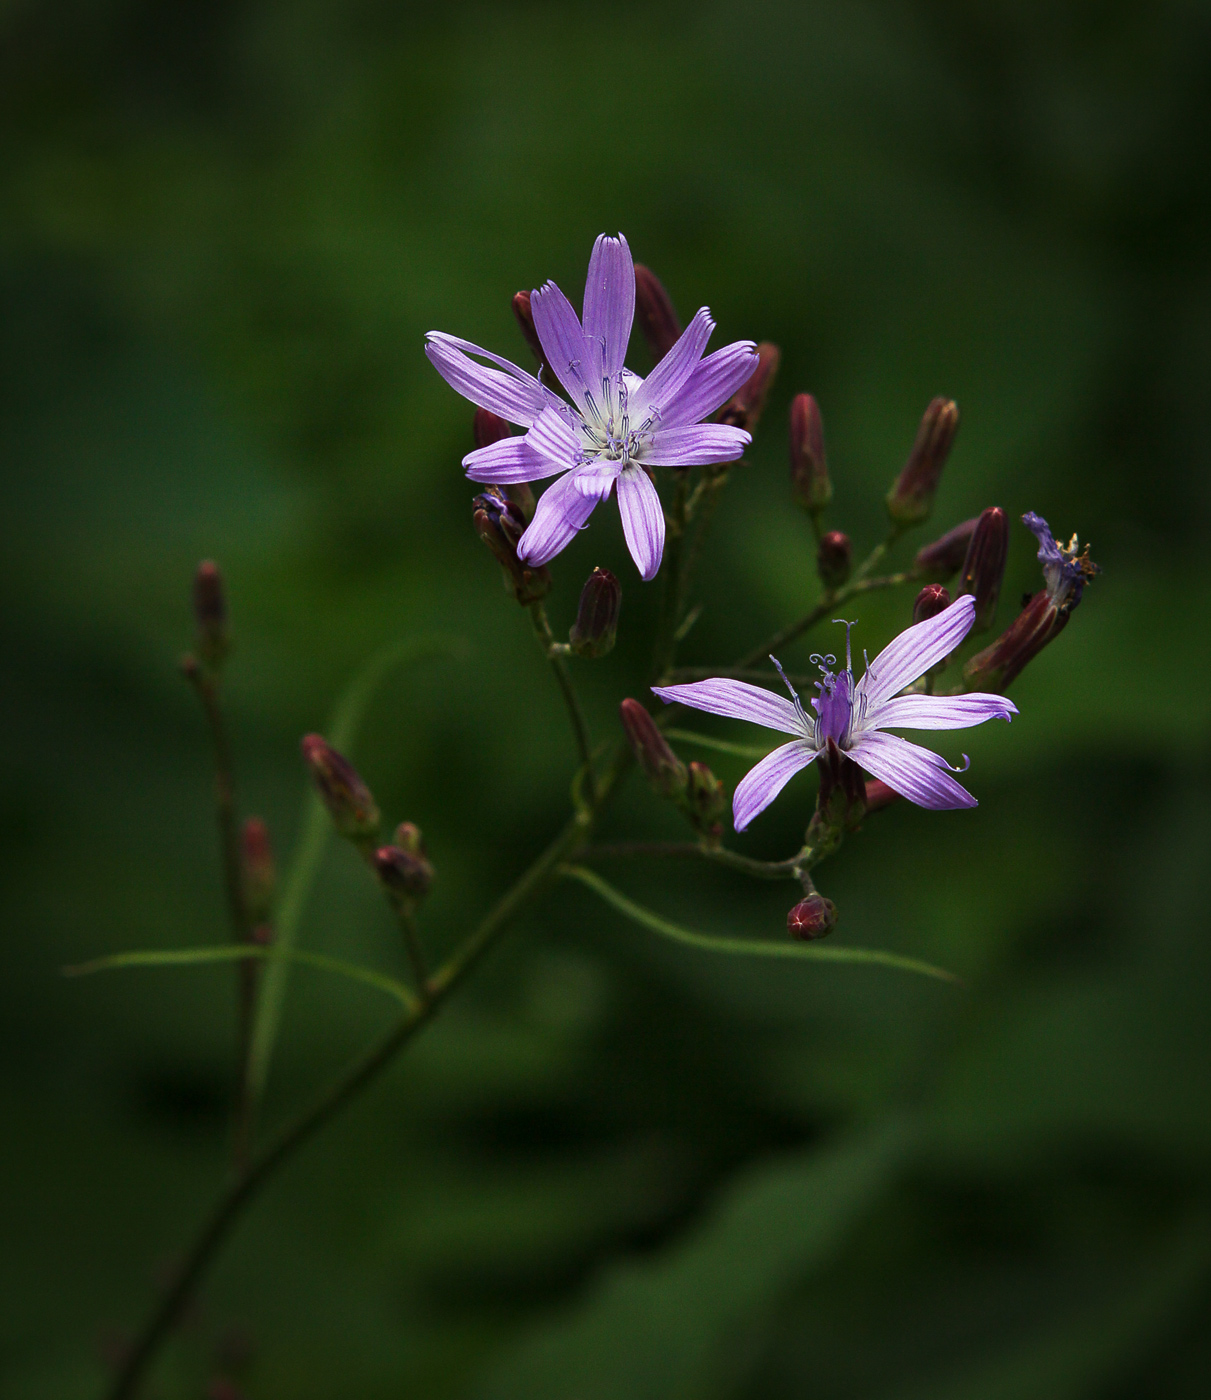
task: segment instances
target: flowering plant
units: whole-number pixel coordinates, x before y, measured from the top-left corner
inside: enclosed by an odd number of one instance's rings
[[[534,373],[452,334],[430,332],[425,353],[444,379],[477,407],[464,473],[483,490],[472,499],[473,526],[501,568],[506,588],[526,611],[567,709],[576,754],[569,819],[443,964],[433,967],[420,915],[435,874],[418,827],[406,819],[385,839],[374,793],[343,753],[353,718],[382,664],[359,681],[331,734],[304,737],[302,755],[316,791],[315,819],[280,897],[267,830],[257,818],[239,822],[221,705],[221,681],[229,650],[227,606],[218,569],[205,562],[194,577],[195,647],[182,666],[201,702],[214,741],[218,822],[233,939],[209,948],[113,955],[73,970],[231,960],[237,970],[240,1074],[234,1114],[233,1176],[150,1318],[117,1364],[111,1400],[133,1396],[235,1221],[277,1167],[420,1033],[524,905],[557,880],[577,881],[623,915],[656,934],[714,953],[878,964],[949,980],[951,974],[918,959],[879,949],[822,942],[838,922],[836,906],[815,886],[815,871],[876,812],[900,797],[931,812],[977,804],[944,757],[891,731],[967,728],[1018,714],[1003,690],[1066,625],[1096,567],[1074,538],[1064,547],[1036,513],[1022,517],[1038,541],[1044,584],[997,640],[960,662],[960,650],[993,626],[1008,551],[1009,519],[998,506],[949,530],[895,572],[878,571],[906,532],[928,519],[959,424],[955,403],[938,397],[927,407],[911,451],[887,498],[889,531],[855,567],[850,537],[823,524],[833,494],[819,409],[811,395],[797,394],[790,407],[791,486],[815,539],[819,594],[803,614],[726,665],[679,666],[678,650],[692,623],[694,575],[722,491],[758,425],[780,358],[775,345],[739,340],[706,354],[714,322],[703,307],[683,331],[665,289],[648,269],[633,264],[626,239],[601,236],[593,247],[580,317],[554,282],[514,298],[514,312],[537,361]],[[263,1139],[255,1131],[258,1103],[275,1037],[286,966],[295,961],[358,979],[393,997],[400,1006],[394,1026],[296,1117]],[[649,697],[620,696],[620,732],[593,737],[579,700],[574,668],[609,653],[618,638],[622,586],[607,568],[592,570],[565,642],[556,637],[544,601],[556,583],[548,566],[612,496],[643,588],[659,576],[659,608]],[[796,892],[784,935],[721,938],[691,930],[639,905],[599,873],[602,863],[672,856],[703,860],[760,880],[786,880]],[[412,972],[409,982],[295,947],[296,918],[322,848],[325,822],[357,851],[392,912]],[[758,758],[731,795],[732,826],[742,832],[807,768],[819,775],[801,846],[782,860],[755,859],[725,843],[726,788],[705,763],[680,756],[686,746]],[[595,829],[611,797],[633,769],[688,823],[684,842],[598,842]],[[873,591],[917,586],[910,623],[856,672],[849,605]],[[673,725],[688,709],[745,721],[791,737],[767,752]],[[814,680],[789,675],[779,657],[822,622],[846,626],[844,668],[832,652],[813,652]],[[653,369],[643,378],[624,363],[636,318],[652,353]],[[547,483],[537,501],[530,483]]]

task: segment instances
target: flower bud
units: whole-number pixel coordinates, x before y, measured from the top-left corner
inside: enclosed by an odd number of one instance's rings
[[[536,330],[531,305],[531,292],[522,290],[516,293],[512,301],[512,308],[522,334],[540,367],[546,365],[546,356]]]
[[[308,734],[302,741],[301,746],[304,759],[316,788],[340,834],[355,841],[364,840],[378,833],[380,814],[372,794],[354,766],[319,734]]]
[[[276,884],[276,869],[267,826],[261,818],[251,817],[244,822],[241,834],[241,859],[245,902],[250,923],[253,927],[267,924],[271,917]]]
[[[588,659],[605,655],[615,644],[622,589],[616,577],[611,571],[599,567],[593,570],[581,593],[577,615],[569,633],[569,643],[573,652]]]
[[[636,304],[636,318],[654,360],[658,362],[667,354],[682,333],[681,324],[667,291],[653,272],[642,264],[635,264]]]
[[[922,418],[913,447],[905,465],[887,497],[887,508],[894,522],[906,526],[921,522],[929,515],[938,483],[956,434],[959,420],[958,407],[953,401],[938,397],[931,401]]]
[[[529,605],[546,596],[551,586],[550,574],[545,567],[534,568],[517,559],[517,544],[527,525],[521,508],[506,497],[499,487],[489,487],[485,492],[473,499],[473,522],[477,533],[501,565],[506,587],[522,605]]]
[[[792,490],[799,503],[811,513],[818,514],[830,501],[834,493],[828,472],[820,411],[813,395],[802,393],[795,396],[790,406],[790,459]]]
[[[900,797],[899,793],[881,780],[869,779],[865,785],[865,802],[867,814],[880,810],[890,805]]]
[[[766,400],[779,366],[781,354],[779,347],[771,342],[760,342],[757,347],[757,365],[750,377],[733,396],[719,413],[718,421],[750,431],[754,430],[764,408]]]
[[[919,551],[915,557],[914,572],[923,579],[934,582],[946,582],[961,568],[966,558],[970,543],[979,519],[973,518],[962,523]]]
[[[410,854],[416,856],[425,856],[425,850],[422,833],[419,827],[412,822],[404,821],[398,825],[393,835],[392,844]]]
[[[481,407],[476,409],[473,420],[473,435],[476,448],[481,449],[508,438],[512,433],[510,423],[489,410]]]
[[[679,798],[685,793],[688,777],[686,767],[673,751],[648,712],[638,701],[629,698],[622,701],[620,707],[621,721],[638,763],[654,790],[664,798]]]
[[[836,908],[833,902],[816,893],[812,893],[795,905],[787,914],[787,926],[791,937],[799,941],[809,941],[825,937],[835,924],[837,916]]]
[[[942,584],[929,584],[921,589],[914,603],[912,618],[914,624],[925,621],[938,615],[950,605],[951,599],[948,591]]]
[[[959,595],[972,594],[976,603],[972,632],[986,630],[991,624],[995,613],[1005,569],[1009,540],[1009,523],[1004,511],[996,507],[986,509],[979,518],[968,549],[961,576]]]
[[[832,590],[841,587],[849,577],[852,565],[853,552],[851,540],[844,532],[831,531],[824,534],[819,541],[817,552],[817,572],[826,589]]]
[[[704,836],[717,838],[721,833],[721,821],[727,806],[726,792],[723,783],[716,777],[708,766],[698,761],[692,761],[689,766],[686,799],[686,810],[695,828]]]
[[[408,899],[421,899],[428,893],[434,874],[432,866],[424,856],[404,849],[396,845],[388,845],[376,849],[372,858],[375,871],[383,887],[393,896]]]
[[[221,574],[213,561],[206,560],[198,566],[193,580],[192,599],[196,636],[195,645],[201,661],[211,669],[217,668],[223,661],[230,649],[226,602]]]

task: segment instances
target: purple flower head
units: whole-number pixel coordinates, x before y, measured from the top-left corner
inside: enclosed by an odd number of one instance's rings
[[[1059,610],[1065,613],[1070,612],[1079,603],[1085,584],[1101,569],[1088,558],[1088,545],[1080,554],[1078,538],[1074,533],[1067,547],[1054,537],[1046,520],[1034,512],[1028,512],[1022,516],[1023,523],[1035,534],[1040,546],[1036,557],[1042,563],[1048,596]]]
[[[581,318],[553,281],[532,293],[530,301],[535,329],[549,368],[568,396],[566,401],[520,367],[473,344],[441,332],[428,333],[426,355],[449,384],[470,401],[526,429],[525,436],[507,438],[471,452],[462,462],[471,480],[498,485],[559,477],[540,499],[533,520],[518,544],[518,558],[536,568],[545,564],[570,542],[600,501],[616,493],[628,548],[645,581],[660,569],[665,530],[664,512],[649,470],[656,466],[686,467],[735,461],[752,438],[732,425],[704,423],[752,374],[757,362],[753,342],[736,342],[703,358],[714,323],[703,307],[645,380],[623,367],[635,311],[636,287],[634,267],[626,239],[600,236],[593,245]]]
[[[917,805],[936,810],[976,806],[976,800],[950,774],[954,769],[936,753],[884,731],[891,729],[948,729],[970,727],[995,717],[1010,719],[1017,707],[1000,695],[976,693],[947,697],[899,693],[954,650],[972,628],[976,600],[965,594],[936,616],[907,628],[868,665],[859,681],[854,679],[849,634],[853,624],[847,623],[846,666],[835,672],[836,657],[816,654],[811,657],[822,673],[808,710],[772,656],[791,694],[790,701],[757,686],[722,678],[652,689],[667,703],[678,702],[710,713],[747,720],[795,737],[766,756],[740,781],[733,798],[734,825],[739,832],[770,804],[793,775],[818,759],[831,742],[852,761]]]

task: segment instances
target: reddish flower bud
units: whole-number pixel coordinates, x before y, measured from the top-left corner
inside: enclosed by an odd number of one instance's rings
[[[607,569],[595,568],[583,588],[579,602],[577,617],[570,630],[569,643],[573,651],[580,656],[591,658],[603,656],[612,649],[615,643],[621,600],[621,587],[615,575]]]
[[[309,734],[301,741],[302,754],[315,785],[339,833],[357,842],[377,834],[380,814],[372,794],[353,765],[319,734]]]
[[[791,937],[799,941],[809,941],[821,938],[828,934],[836,922],[837,912],[833,902],[816,893],[812,893],[795,905],[789,912],[787,918],[788,931]]]
[[[249,919],[253,926],[265,925],[271,917],[276,884],[276,869],[267,826],[261,818],[251,817],[244,822],[241,835],[241,852],[245,900]]]
[[[673,751],[648,712],[638,701],[630,698],[622,700],[620,707],[621,721],[638,763],[654,790],[665,798],[680,798],[685,792],[688,780],[686,767]]]
[[[920,550],[916,555],[914,569],[918,576],[928,581],[946,582],[962,567],[979,518],[973,518],[962,523]]]
[[[914,624],[925,621],[938,615],[950,605],[951,599],[948,590],[941,584],[930,584],[922,588],[915,601],[912,618]]]
[[[1004,511],[996,507],[986,509],[978,519],[964,563],[958,594],[972,594],[976,602],[973,632],[987,629],[991,624],[995,613],[1005,569],[1009,540],[1009,523]]]
[[[372,856],[374,868],[383,887],[393,896],[412,900],[422,898],[428,893],[434,874],[432,866],[424,856],[393,845],[379,847]]]
[[[201,660],[208,668],[218,668],[230,650],[227,610],[222,577],[214,561],[203,561],[196,570],[192,588],[192,599],[196,636],[196,649]]]
[[[830,590],[841,587],[849,577],[852,566],[853,552],[851,539],[841,531],[831,531],[824,534],[819,541],[817,552],[817,571],[825,587]]]
[[[527,291],[518,291],[512,299],[512,308],[522,334],[540,367],[546,365],[546,356],[536,330],[531,305],[531,293]]]
[[[757,347],[758,362],[752,374],[719,413],[718,421],[750,431],[754,430],[764,408],[766,400],[779,366],[781,354],[779,347],[771,342],[760,342]]]
[[[869,779],[865,785],[865,800],[867,813],[881,810],[900,798],[900,794],[881,780]]]
[[[716,838],[721,834],[721,821],[727,806],[726,792],[723,783],[716,777],[708,766],[698,761],[694,761],[689,764],[686,798],[686,810],[695,828],[704,836]]]
[[[473,435],[476,448],[481,449],[512,436],[512,429],[508,422],[491,411],[481,407],[476,409],[473,420]]]
[[[792,490],[799,504],[815,515],[830,502],[833,492],[826,461],[822,421],[818,406],[812,394],[800,393],[792,400],[790,411],[790,459]]]
[[[506,497],[499,487],[489,487],[485,492],[473,499],[473,523],[477,533],[500,563],[506,587],[523,606],[539,601],[551,590],[550,572],[544,567],[534,568],[517,559],[517,544],[526,527],[526,520],[520,507]]]
[[[418,826],[412,822],[404,821],[399,824],[394,832],[392,844],[410,854],[424,857],[425,851],[422,832]]]
[[[907,461],[887,497],[887,508],[893,520],[902,526],[920,523],[929,515],[939,480],[952,446],[959,422],[958,407],[953,401],[937,396],[928,406],[922,418],[914,444]]]
[[[636,318],[654,360],[658,362],[667,354],[682,333],[682,326],[666,289],[652,271],[642,264],[635,264],[636,302]]]

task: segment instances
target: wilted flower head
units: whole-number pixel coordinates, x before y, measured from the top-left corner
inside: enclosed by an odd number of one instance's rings
[[[601,236],[594,243],[581,318],[552,281],[530,294],[529,309],[547,367],[567,393],[569,403],[518,366],[471,343],[440,332],[429,332],[426,354],[449,384],[471,401],[528,430],[523,434],[473,451],[463,461],[470,479],[502,485],[560,476],[544,494],[518,546],[518,558],[536,568],[544,565],[569,543],[600,501],[616,492],[628,547],[644,580],[654,577],[662,558],[665,528],[663,508],[649,472],[655,466],[688,467],[736,460],[750,440],[749,433],[728,424],[702,422],[747,381],[758,363],[752,342],[737,342],[702,358],[714,324],[706,307],[699,311],[671,349],[644,380],[623,366],[635,312],[636,288],[634,268],[626,239]]]
[[[954,650],[968,634],[974,619],[975,599],[966,594],[937,616],[907,628],[870,663],[859,681],[854,678],[847,623],[846,668],[834,674],[835,656],[812,656],[822,673],[808,710],[787,680],[790,700],[757,686],[724,678],[652,689],[667,703],[676,701],[711,713],[745,719],[796,737],[764,757],[736,787],[733,804],[735,828],[742,831],[778,794],[791,777],[835,745],[842,754],[916,804],[931,809],[971,807],[977,802],[950,774],[952,768],[940,755],[885,731],[892,728],[949,729],[974,726],[994,717],[1009,718],[1017,712],[1012,703],[998,695],[976,693],[946,697],[899,693]]]

